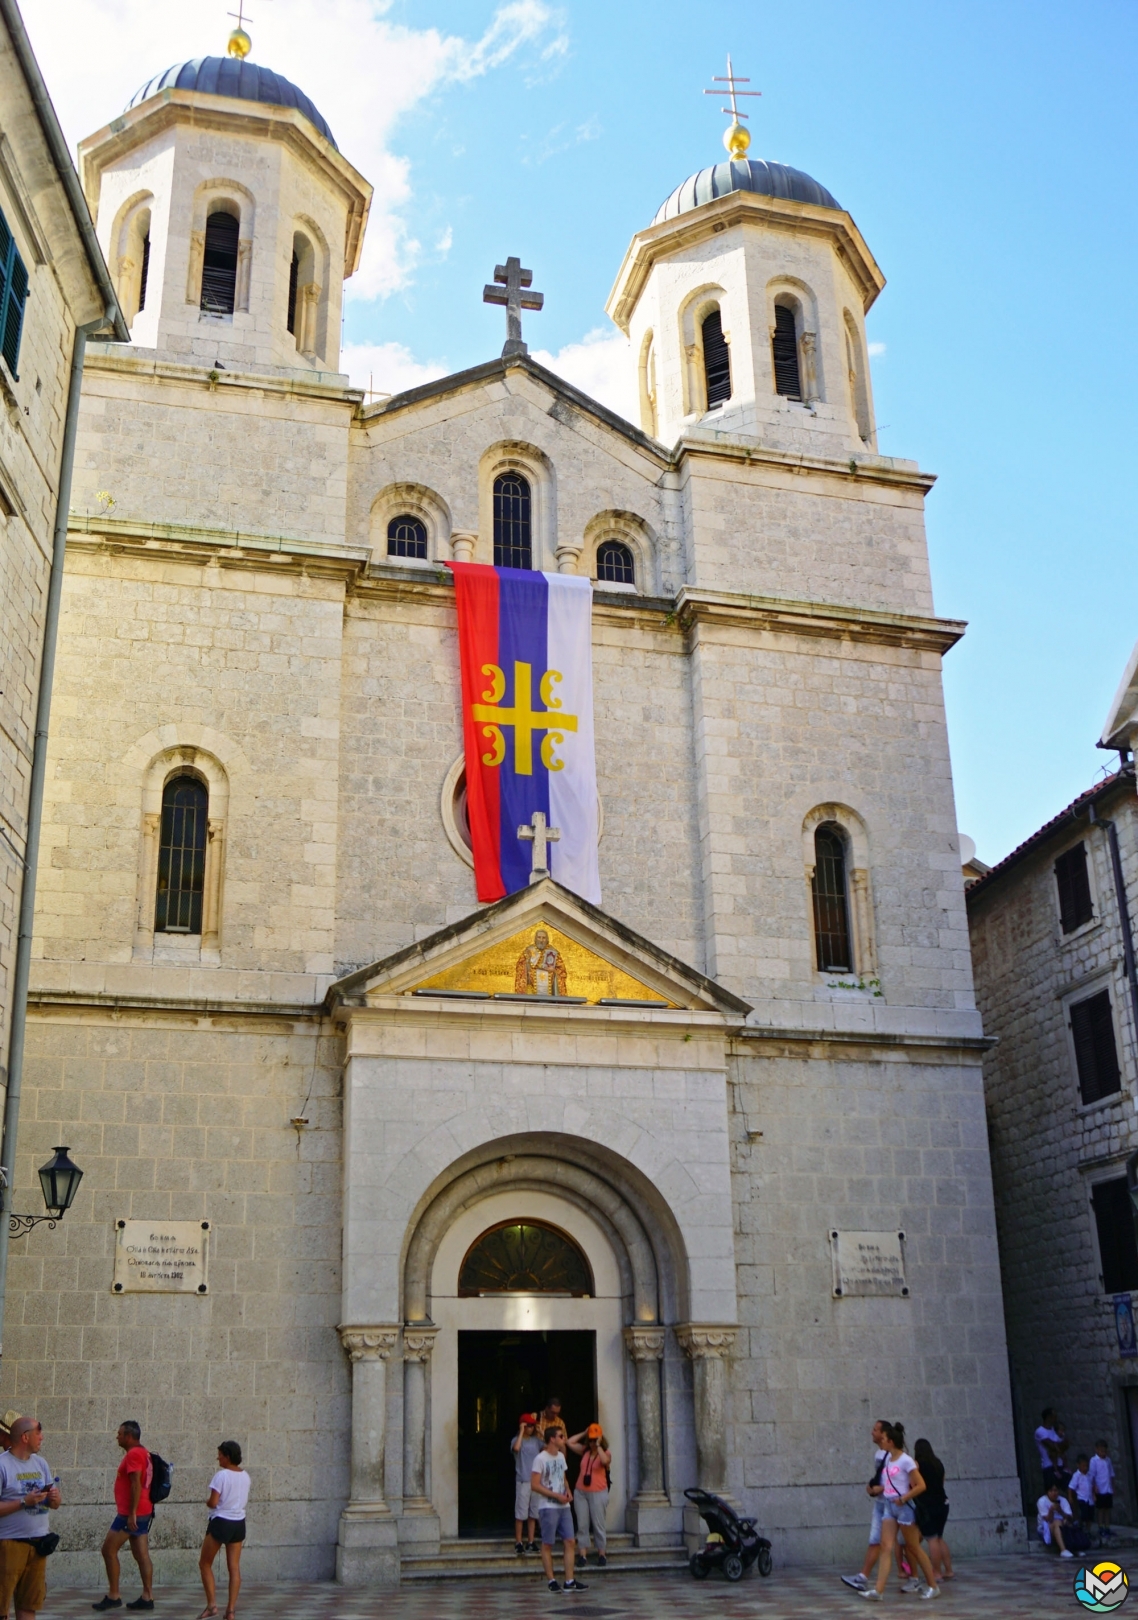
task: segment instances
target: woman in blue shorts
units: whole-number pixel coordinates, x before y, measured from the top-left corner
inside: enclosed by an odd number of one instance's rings
[[[926,1581],[920,1596],[925,1599],[939,1598],[939,1585],[930,1561],[921,1544],[921,1536],[916,1524],[912,1500],[923,1492],[926,1486],[915,1460],[905,1452],[903,1427],[899,1424],[884,1424],[884,1443],[888,1454],[882,1466],[882,1538],[876,1586],[860,1593],[864,1599],[882,1601],[899,1531],[911,1562],[919,1564]]]

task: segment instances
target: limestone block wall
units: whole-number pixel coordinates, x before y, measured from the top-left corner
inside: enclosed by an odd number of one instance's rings
[[[142,894],[144,789],[153,765],[181,748],[201,748],[215,760],[228,783],[229,799],[222,839],[220,965],[246,971],[328,973],[332,966],[343,582],[249,558],[247,567],[222,566],[208,550],[204,559],[151,560],[142,546],[127,565],[93,537],[69,549],[38,892],[37,955],[48,958],[125,963],[135,960],[135,924],[152,927],[153,892]]]
[[[204,1503],[220,1439],[239,1439],[253,1480],[246,1571],[254,1577],[331,1577],[337,1516],[348,1487],[349,1376],[335,1330],[340,1304],[340,1113],[338,1044],[314,1018],[114,1013],[88,1008],[40,1009],[32,1020],[14,1199],[18,1211],[42,1207],[35,1169],[62,1139],[86,1173],[75,1205],[59,1227],[12,1243],[0,1400],[38,1415],[45,1427],[44,1454],[62,1478],[64,1547],[53,1558],[53,1579],[97,1588],[102,1578],[98,1549],[112,1513],[116,1426],[127,1416],[141,1422],[144,1441],[174,1464],[174,1488],[151,1536],[161,1579],[192,1578],[206,1517]],[[208,1296],[112,1294],[114,1223],[118,1218],[211,1220]],[[299,1133],[288,1124],[293,1115],[310,1120]]]
[[[864,1488],[873,1468],[869,1431],[877,1417],[903,1421],[910,1442],[926,1436],[947,1467],[951,1544],[956,1552],[990,1552],[1022,1543],[992,1192],[978,1051],[881,1049],[871,1041],[809,1046],[764,1038],[737,1043],[730,1092],[740,1336],[733,1367],[733,1487],[774,1543],[779,1560],[857,1564],[864,1552],[869,1513]],[[903,1232],[909,1298],[834,1298],[829,1229]]]
[[[72,501],[73,512],[101,517],[108,509],[97,497],[104,491],[113,498],[112,517],[152,525],[173,524],[330,544],[343,543],[347,486],[347,427],[354,400],[339,387],[162,365],[134,351],[92,344],[84,379]]]
[[[969,897],[969,910],[978,999],[986,1031],[999,1041],[985,1057],[984,1068],[1009,1345],[1026,1494],[1037,1495],[1039,1464],[1031,1435],[1045,1406],[1054,1406],[1067,1426],[1072,1456],[1106,1435],[1114,1457],[1122,1502],[1116,1517],[1126,1523],[1138,1506],[1124,1391],[1138,1384],[1133,1362],[1119,1358],[1110,1296],[1104,1293],[1090,1193],[1096,1180],[1124,1175],[1126,1157],[1138,1147],[1134,1101],[1138,1079],[1133,1025],[1122,964],[1122,944],[1106,835],[1081,818]],[[1083,1106],[1066,1019],[1066,998],[1084,988],[1087,994],[1109,988],[1114,1011],[1122,1085],[1118,1094]],[[1087,847],[1095,905],[1095,919],[1066,937],[1061,932],[1053,861],[1080,839]],[[1131,916],[1138,916],[1138,817],[1132,791],[1113,794],[1097,811],[1117,823]],[[1039,1243],[1042,1230],[1049,1232],[1045,1264]]]

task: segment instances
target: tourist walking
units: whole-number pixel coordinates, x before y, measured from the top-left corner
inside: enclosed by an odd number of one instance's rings
[[[579,1592],[588,1588],[574,1578],[575,1542],[573,1515],[570,1507],[572,1496],[566,1476],[565,1434],[551,1424],[544,1433],[544,1447],[537,1457],[531,1480],[532,1493],[538,1498],[538,1518],[541,1534],[541,1556],[550,1592]],[[553,1551],[558,1536],[562,1539],[565,1579],[562,1588],[554,1578]]]
[[[42,1424],[27,1416],[12,1419],[8,1444],[0,1454],[0,1612],[5,1618],[14,1603],[17,1620],[31,1620],[46,1601],[47,1548],[41,1549],[35,1544],[50,1533],[49,1509],[59,1508],[61,1500],[58,1481],[40,1454],[43,1438]]]
[[[218,1470],[210,1481],[207,1503],[210,1515],[199,1559],[199,1571],[207,1601],[200,1620],[208,1620],[218,1614],[213,1566],[219,1551],[224,1547],[227,1567],[228,1593],[225,1620],[234,1620],[241,1583],[240,1563],[242,1547],[246,1536],[246,1508],[251,1486],[250,1476],[242,1467],[242,1449],[235,1440],[221,1442],[217,1452]]]
[[[125,1454],[119,1464],[114,1485],[116,1513],[101,1549],[107,1575],[108,1589],[103,1598],[91,1606],[97,1611],[121,1608],[119,1551],[127,1541],[139,1571],[142,1584],[141,1596],[125,1607],[138,1611],[153,1611],[153,1565],[149,1554],[148,1539],[154,1512],[150,1495],[153,1467],[149,1451],[141,1445],[141,1429],[136,1421],[128,1420],[119,1425],[116,1441]]]
[[[882,1501],[884,1490],[881,1481],[882,1470],[888,1455],[885,1440],[885,1431],[889,1426],[886,1420],[876,1420],[871,1431],[871,1439],[874,1446],[874,1472],[866,1486],[866,1494],[871,1498],[872,1510],[868,1546],[862,1569],[857,1575],[841,1577],[843,1583],[858,1591],[865,1591],[869,1586],[870,1580],[880,1555],[882,1523]],[[898,1569],[901,1574],[898,1556]]]
[[[927,1554],[922,1547],[912,1502],[926,1487],[914,1458],[904,1451],[904,1428],[899,1424],[883,1424],[882,1428],[887,1455],[881,1470],[882,1502],[881,1550],[877,1566],[876,1585],[860,1593],[863,1599],[883,1600],[891,1559],[900,1534],[911,1563],[916,1559],[924,1576],[924,1588],[919,1595],[925,1599],[939,1598],[939,1584]],[[915,1580],[902,1590],[913,1590],[921,1584]]]
[[[1115,1472],[1106,1440],[1097,1440],[1094,1455],[1088,1463],[1094,1491],[1095,1513],[1100,1539],[1113,1539],[1113,1532],[1110,1526]]]
[[[944,1533],[949,1511],[949,1504],[945,1489],[945,1469],[943,1463],[937,1458],[929,1441],[921,1437],[914,1445],[913,1455],[925,1484],[925,1490],[914,1500],[914,1510],[918,1527],[928,1544],[928,1555],[934,1571],[942,1581],[954,1579],[951,1555]]]
[[[586,1430],[568,1439],[569,1448],[582,1458],[574,1493],[574,1504],[578,1536],[578,1564],[586,1566],[591,1528],[599,1568],[607,1564],[607,1538],[606,1519],[610,1488],[611,1450],[598,1423],[592,1423]]]
[[[510,1445],[515,1464],[515,1554],[521,1557],[525,1552],[537,1550],[535,1519],[536,1510],[533,1505],[531,1479],[536,1459],[542,1448],[543,1443],[536,1430],[536,1413],[523,1413],[519,1420],[519,1430]]]

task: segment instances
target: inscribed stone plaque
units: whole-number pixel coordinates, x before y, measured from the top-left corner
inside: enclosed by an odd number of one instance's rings
[[[835,1297],[860,1296],[908,1296],[909,1292],[904,1273],[903,1232],[842,1232],[833,1229],[830,1233],[833,1267],[833,1293]]]
[[[204,1294],[208,1293],[208,1246],[210,1226],[209,1221],[121,1220],[116,1221],[116,1240],[113,1291],[117,1293],[134,1292],[159,1292]]]

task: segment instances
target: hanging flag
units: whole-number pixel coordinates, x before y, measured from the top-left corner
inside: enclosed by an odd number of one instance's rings
[[[583,577],[454,562],[459,635],[468,812],[479,900],[493,901],[527,886],[533,866],[533,843],[520,840],[517,833],[539,810],[560,836],[550,846],[550,871],[555,881],[599,905],[598,818],[592,703],[591,581]]]

